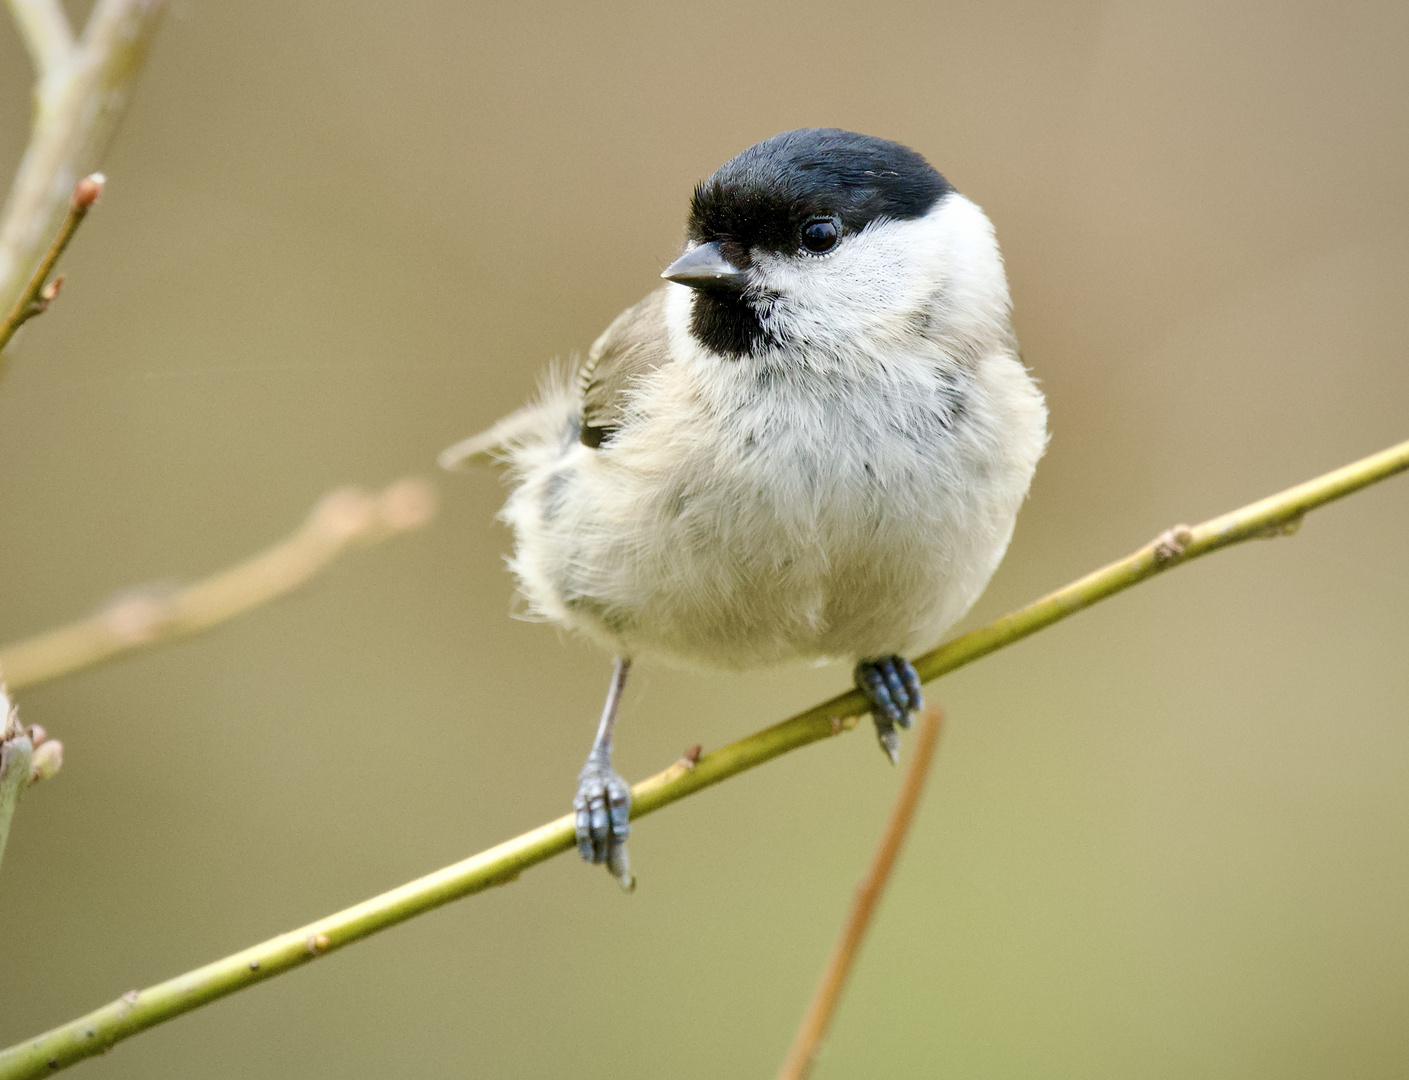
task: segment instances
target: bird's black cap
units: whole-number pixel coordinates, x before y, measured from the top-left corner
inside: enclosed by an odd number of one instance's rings
[[[924,216],[953,187],[919,154],[900,143],[832,128],[811,128],[784,132],[754,145],[726,163],[694,190],[688,226],[690,238],[697,242],[720,241],[731,260],[746,266],[749,247],[786,253],[796,251],[801,227],[818,216],[836,216],[845,232],[856,232],[880,218],[907,219]]]
[[[798,253],[803,227],[818,217],[835,217],[843,234],[859,232],[874,221],[923,217],[953,188],[921,155],[899,143],[831,128],[808,128],[780,133],[743,151],[695,188],[688,223],[689,238],[697,245],[710,245],[711,264],[709,277],[687,282],[699,290],[692,303],[691,333],[698,341],[717,353],[735,358],[751,354],[769,342],[751,297],[738,285],[744,271],[752,264],[752,252],[760,250],[784,254]]]

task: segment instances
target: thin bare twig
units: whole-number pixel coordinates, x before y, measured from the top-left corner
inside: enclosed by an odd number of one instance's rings
[[[84,218],[101,195],[105,184],[105,177],[100,173],[95,173],[78,181],[74,189],[67,214],[59,230],[14,306],[0,323],[0,376],[3,376],[3,350],[17,331],[27,320],[43,313],[57,296],[64,281],[63,274],[46,284],[49,276]]]
[[[575,847],[574,817],[568,814],[495,847],[334,914],[143,990],[133,990],[93,1012],[0,1052],[0,1080],[39,1078],[95,1055],[140,1032],[460,898],[512,881],[523,871]],[[1409,469],[1409,441],[1194,527],[1177,526],[1135,552],[1000,619],[914,659],[915,666],[926,682],[951,672],[1183,562],[1256,537],[1287,535],[1307,512]],[[634,820],[791,751],[850,730],[869,705],[857,691],[850,691],[725,747],[699,757],[691,753],[662,772],[632,787]]]
[[[70,60],[75,44],[70,23],[58,0],[8,0],[11,12],[41,80]]]
[[[79,42],[59,48],[65,37],[58,27],[62,12],[38,0],[10,0],[11,7],[40,70],[31,136],[0,219],[0,311],[10,311],[23,292],[51,239],[57,232],[78,179],[96,169],[127,106],[163,8],[163,0],[97,0]]]
[[[906,836],[925,783],[942,728],[943,718],[939,708],[931,707],[923,714],[908,766],[889,817],[866,872],[855,893],[851,909],[826,964],[777,1080],[806,1080],[816,1060],[860,946],[894,866],[900,848]]]
[[[288,593],[320,572],[351,546],[371,544],[422,526],[435,514],[435,491],[423,480],[406,478],[374,496],[353,488],[336,490],[319,501],[302,527],[291,536],[243,562],[196,583],[166,594],[150,590],[131,593],[93,616],[0,649],[0,674],[14,690],[104,662],[119,654],[203,630]]]

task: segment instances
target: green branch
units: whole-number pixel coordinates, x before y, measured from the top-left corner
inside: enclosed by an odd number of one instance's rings
[[[0,1080],[41,1077],[101,1052],[139,1032],[459,898],[514,880],[521,872],[574,847],[573,818],[567,815],[465,860],[305,926],[142,991],[132,991],[96,1011],[0,1053]],[[916,668],[927,681],[957,669],[1178,564],[1251,538],[1285,535],[1295,530],[1305,513],[1409,468],[1409,441],[1195,527],[1177,526],[1137,551],[989,625],[962,636],[914,660]],[[783,754],[850,729],[868,704],[853,690],[694,761],[684,759],[633,788],[635,819]]]

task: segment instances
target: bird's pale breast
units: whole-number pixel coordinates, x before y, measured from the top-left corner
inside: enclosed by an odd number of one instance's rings
[[[851,360],[845,367],[795,370],[761,361],[691,367],[641,379],[628,421],[608,446],[594,450],[565,438],[520,464],[524,480],[504,511],[519,536],[515,566],[532,608],[542,616],[578,628],[626,655],[650,655],[690,665],[743,667],[799,660],[885,655],[930,642],[965,612],[982,590],[1006,547],[1018,508],[1046,436],[1041,398],[1017,358],[1004,352],[965,366],[927,355],[903,353]],[[565,401],[559,420],[569,432],[574,404]]]

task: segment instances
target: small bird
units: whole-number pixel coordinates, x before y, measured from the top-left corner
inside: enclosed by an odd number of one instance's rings
[[[785,131],[741,152],[693,190],[684,253],[660,274],[667,283],[616,318],[592,346],[575,378],[553,377],[537,401],[439,456],[448,469],[475,458],[508,462],[515,485],[501,514],[516,536],[511,566],[531,615],[586,634],[616,656],[606,704],[573,801],[578,852],[629,888],[630,788],[612,767],[612,736],[623,685],[633,659],[727,669],[847,659],[868,701],[881,745],[892,761],[923,696],[906,651],[934,643],[978,599],[1002,557],[1047,438],[1045,401],[1019,356],[1002,260],[989,219],[916,152],[893,141],[827,128]]]

